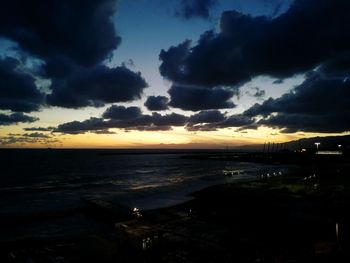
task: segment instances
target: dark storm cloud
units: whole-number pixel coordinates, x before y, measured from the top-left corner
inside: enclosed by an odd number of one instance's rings
[[[198,125],[188,125],[185,127],[187,131],[195,132],[200,131],[209,132],[213,131],[217,131],[217,127],[216,129],[215,125],[211,124],[200,124]]]
[[[215,131],[218,129],[236,127],[250,126],[250,125],[254,124],[254,119],[251,118],[247,116],[240,114],[235,114],[237,115],[232,115],[225,118],[224,120],[216,122],[201,124],[195,125],[191,125],[191,123],[187,126],[186,127],[187,130],[192,131]]]
[[[254,94],[252,95],[255,97],[260,99],[260,98],[264,97],[266,92],[265,91],[258,88],[256,88],[256,90]]]
[[[111,52],[118,46],[121,40],[116,33],[111,18],[115,11],[116,0],[38,0],[32,1],[20,0],[2,1],[0,12],[0,35],[8,38],[19,44],[19,47],[29,53],[46,61],[60,57],[68,58],[78,64],[85,65],[93,65],[102,61],[110,56]]]
[[[153,111],[160,111],[167,110],[168,108],[168,104],[169,100],[167,97],[163,96],[149,96],[144,104],[147,108],[148,110]]]
[[[105,130],[109,128],[107,122],[106,122],[101,118],[92,118],[82,121],[73,121],[58,125],[58,126],[54,131],[54,132],[58,132],[72,134],[77,134],[84,133],[88,131],[94,132],[97,131],[101,130]]]
[[[343,79],[349,76],[350,76],[350,53],[328,60],[321,65],[319,66],[318,71],[322,76],[330,78],[343,78]]]
[[[51,127],[52,126],[48,127],[35,127],[23,128],[24,131],[34,131],[47,132],[51,131],[55,129],[55,127]]]
[[[177,46],[173,46],[168,49],[167,51],[163,50],[161,50],[159,57],[159,58],[162,62],[162,63],[159,68],[161,75],[166,77],[171,80],[179,82],[184,82],[184,79],[183,74],[184,76],[183,68],[179,67],[179,65],[181,65],[185,62],[185,58],[188,56],[191,44],[191,40],[187,40]]]
[[[179,114],[174,113],[163,115],[156,113],[152,113],[152,115],[142,115],[138,117],[132,119],[124,120],[114,120],[112,119],[107,122],[110,128],[118,128],[128,130],[138,130],[142,131],[147,130],[154,130],[152,131],[161,130],[171,130],[173,126],[183,126],[187,119],[187,117]]]
[[[92,133],[99,134],[109,135],[116,134],[116,132],[111,131],[107,129],[103,130],[100,130],[92,131]]]
[[[124,120],[133,119],[141,116],[142,114],[140,108],[136,107],[127,107],[115,105],[113,105],[107,109],[106,110],[103,114],[102,117],[106,119]]]
[[[283,79],[278,79],[274,81],[273,80],[273,84],[283,84],[284,83]]]
[[[174,113],[163,115],[154,112],[152,115],[142,115],[140,109],[133,107],[125,108],[125,107],[113,105],[102,114],[103,118],[92,118],[82,121],[75,121],[62,124],[57,127],[54,132],[77,134],[88,132],[98,133],[108,131],[108,129],[115,128],[127,130],[152,131],[158,131],[171,130],[173,126],[184,126],[188,118],[182,115]]]
[[[236,132],[247,133],[247,130],[256,130],[258,129],[260,125],[257,122],[256,124],[254,119],[250,119],[250,122],[247,122],[247,124],[241,126],[235,129]]]
[[[146,81],[142,78],[140,73],[131,71],[125,66],[110,68],[103,65],[104,61],[112,56],[112,51],[118,47],[121,39],[116,33],[112,19],[116,9],[116,0],[64,0],[60,1],[54,0],[38,0],[32,1],[14,0],[2,3],[0,11],[0,36],[14,41],[18,46],[17,51],[26,59],[39,59],[42,64],[32,71],[37,77],[51,80],[50,91],[46,101],[47,105],[69,108],[79,108],[89,106],[99,107],[107,103],[132,101],[140,98],[143,90],[147,85]],[[21,111],[27,111],[37,110],[43,102],[37,93],[37,99],[34,104],[27,105],[32,100],[25,100],[21,103],[7,99],[1,102],[3,108]],[[22,82],[33,86],[33,79],[26,78]],[[5,89],[8,94],[10,89]]]
[[[190,124],[207,123],[221,122],[222,121],[225,119],[225,114],[224,114],[217,110],[209,110],[205,111],[202,111],[189,117],[189,122]]]
[[[217,110],[209,110],[205,111],[202,111],[189,117],[188,122],[186,126],[186,129],[190,131],[213,131],[217,129],[215,125],[216,124],[223,122],[226,118],[225,114],[224,114]]]
[[[265,90],[263,90],[257,87],[254,87],[252,88],[248,91],[245,93],[247,94],[258,99],[258,100],[263,98],[264,97],[266,93]]]
[[[245,129],[256,129],[254,123],[254,119],[245,115],[239,114],[228,116],[216,110],[204,111],[200,112],[189,117],[179,114],[174,113],[162,115],[154,112],[152,115],[138,114],[126,114],[127,110],[135,107],[124,108],[114,105],[103,114],[103,118],[92,118],[82,121],[73,121],[59,125],[53,132],[72,134],[80,134],[88,132],[97,133],[110,133],[109,129],[115,128],[127,131],[133,130],[142,131],[161,131],[172,130],[173,127],[184,127],[190,131],[214,131],[218,129],[235,127],[233,128],[245,127]],[[115,116],[109,112],[122,112]],[[120,118],[121,114],[125,114],[123,118]]]
[[[271,8],[272,9],[270,17],[275,17],[281,14],[282,13],[284,8],[289,9],[287,8],[293,0],[262,0],[266,6]]]
[[[30,112],[39,110],[40,107],[44,100],[44,96],[37,88],[35,84],[35,79],[30,74],[24,73],[19,69],[20,63],[18,60],[9,57],[3,58],[0,57],[0,109],[5,110],[10,110],[16,112]]]
[[[33,133],[27,133],[20,135],[24,137],[37,138],[48,138],[52,137],[46,134],[35,132]]]
[[[156,126],[153,125],[149,126],[140,126],[130,127],[125,130],[129,131],[131,130],[146,131],[167,131],[172,130],[172,127],[170,126]]]
[[[234,127],[238,127],[242,126],[249,125],[253,124],[254,120],[249,117],[242,114],[238,114],[230,116],[222,122],[218,124],[217,123],[217,127],[221,128]]]
[[[311,73],[303,83],[287,93],[276,99],[269,98],[261,104],[257,104],[244,113],[249,116],[264,115],[269,114],[274,112],[292,114],[309,114],[318,115],[331,113],[334,114],[342,112],[350,113],[350,108],[347,106],[350,105],[350,81],[336,78],[334,79],[324,78],[317,73]]]
[[[218,3],[218,0],[181,0],[179,9],[176,13],[176,15],[182,17],[186,19],[197,18],[197,17],[202,18],[208,18],[210,14],[210,9]]]
[[[4,136],[0,137],[0,145],[4,145],[19,144],[23,145],[29,143],[41,144],[45,145],[49,145],[53,143],[58,143],[61,141],[56,138],[54,138],[51,136],[40,133],[20,134],[11,134],[11,133],[6,136]]]
[[[160,53],[159,57],[162,62],[159,69],[162,76],[176,83],[190,85],[196,85],[209,87],[222,86],[229,86],[233,84],[237,84],[244,80],[249,80],[249,75],[243,69],[243,65],[239,65],[239,63],[232,63],[229,61],[236,52],[237,57],[240,50],[231,51],[231,44],[220,41],[213,32],[209,31],[202,35],[197,46],[191,48],[191,42],[187,40],[177,46],[170,47],[167,51],[163,50]]]
[[[8,114],[10,115],[0,113],[0,126],[13,125],[13,124],[22,123],[31,123],[39,120],[38,118],[26,115],[22,113],[18,113]]]
[[[97,107],[102,106],[106,103],[121,102],[125,102],[140,98],[144,88],[147,87],[146,81],[142,78],[140,73],[133,72],[123,66],[114,68],[109,68],[103,65],[99,65],[89,69],[81,69],[63,79],[54,79],[51,88],[53,93],[47,96],[47,104],[54,106],[59,106],[69,108],[79,108],[89,106],[93,106]]]
[[[161,115],[157,113],[152,113],[152,123],[156,126],[183,126],[187,120],[187,117],[183,115],[175,113],[168,114],[164,115]]]
[[[314,132],[341,132],[350,130],[350,124],[349,120],[350,112],[350,81],[346,78],[325,78],[322,73],[316,72],[308,73],[306,80],[301,84],[279,98],[274,99],[270,98],[261,104],[256,104],[243,113],[248,117],[260,116],[264,117],[257,123],[259,124],[276,128],[285,129],[285,132],[305,131]]]
[[[46,62],[39,67],[38,67],[37,71],[39,76],[44,78],[53,79],[63,79],[67,77],[77,71],[86,69],[86,67],[82,67],[74,63],[75,62],[70,59],[62,56],[58,56],[54,58],[49,58],[44,61]]]
[[[170,99],[169,105],[176,108],[181,108],[179,109],[194,111],[210,109],[216,109],[231,108],[235,107],[235,104],[229,100],[237,93],[231,90],[223,88],[215,88],[211,89],[199,87],[187,86],[173,85],[168,92],[170,95]]]
[[[350,119],[349,114],[329,114],[321,115],[299,114],[290,114],[281,113],[259,121],[258,124],[263,125],[270,127],[282,129],[281,132],[286,133],[293,133],[301,131],[306,132],[331,133],[339,133],[350,130]]]
[[[223,12],[220,23],[220,34],[209,31],[203,34],[197,44],[191,47],[190,42],[186,41],[180,45],[171,47],[167,51],[162,50],[160,54],[161,63],[160,72],[166,78],[179,84],[188,84],[212,87],[220,85],[228,86],[241,84],[258,75],[267,75],[278,78],[286,78],[298,73],[302,73],[315,67],[324,61],[349,51],[350,43],[350,17],[348,13],[350,2],[346,0],[296,0],[285,13],[275,18],[259,17],[253,17],[234,11]]]

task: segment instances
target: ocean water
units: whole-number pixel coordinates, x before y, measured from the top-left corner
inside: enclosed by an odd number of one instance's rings
[[[277,171],[288,172],[289,166],[273,166],[251,163],[246,163],[217,160],[202,160],[181,158],[188,153],[194,154],[198,152],[166,151],[98,150],[0,150],[0,240],[23,238],[38,238],[74,236],[91,231],[103,230],[103,224],[97,223],[94,219],[79,212],[82,205],[81,197],[93,197],[119,203],[131,207],[136,207],[142,210],[158,208],[176,204],[190,199],[188,194],[208,186],[240,180],[255,180],[258,174]],[[225,176],[224,171],[233,171],[233,176]]]

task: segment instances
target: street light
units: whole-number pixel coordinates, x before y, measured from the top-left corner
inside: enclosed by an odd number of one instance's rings
[[[316,142],[314,143],[316,146],[317,151],[319,149],[319,145],[322,144],[320,142]]]

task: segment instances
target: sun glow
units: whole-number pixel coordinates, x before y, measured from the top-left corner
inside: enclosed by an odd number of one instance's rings
[[[0,138],[8,137],[12,138],[10,143],[2,145],[5,147],[46,148],[48,147],[53,148],[196,148],[203,149],[207,148],[218,149],[224,149],[228,147],[234,148],[243,146],[264,144],[266,142],[282,143],[288,141],[311,137],[334,135],[345,135],[343,134],[298,133],[288,134],[281,133],[279,130],[263,127],[261,127],[256,130],[237,131],[233,128],[222,129],[215,131],[201,131],[191,132],[182,127],[177,127],[172,130],[166,131],[128,131],[117,129],[110,129],[108,134],[99,134],[88,132],[81,134],[66,134],[47,132],[23,132],[24,125],[20,125],[15,128],[3,128],[0,132]],[[40,137],[33,137],[39,134]]]

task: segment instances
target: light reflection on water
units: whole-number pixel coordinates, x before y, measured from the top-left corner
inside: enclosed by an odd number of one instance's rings
[[[17,193],[14,200],[19,199],[23,196],[30,199],[45,198],[50,207],[50,196],[58,196],[64,200],[63,195],[74,196],[74,203],[81,195],[97,195],[106,197],[113,195],[119,196],[127,192],[130,199],[135,192],[157,193],[181,190],[188,188],[190,190],[204,187],[210,185],[241,180],[255,180],[257,172],[272,169],[268,166],[249,163],[238,163],[215,160],[199,160],[183,159],[177,154],[128,155],[120,155],[100,156],[93,151],[69,152],[59,152],[51,151],[42,153],[38,152],[22,152],[23,158],[19,157],[13,161],[16,165],[3,170],[6,172],[1,175],[2,185],[0,189],[0,193],[9,195]],[[224,171],[236,171],[228,177],[223,176]],[[12,162],[8,162],[9,167]],[[40,162],[34,161],[40,159]]]
[[[249,163],[239,163],[216,160],[198,160],[184,159],[178,154],[126,155],[110,155],[104,156],[98,155],[96,151],[22,151],[11,156],[6,156],[7,160],[2,164],[3,168],[0,178],[1,182],[0,189],[0,216],[27,216],[32,214],[58,212],[81,207],[80,198],[84,196],[92,196],[122,203],[131,207],[136,207],[142,210],[172,205],[189,199],[188,194],[207,186],[240,180],[255,180],[257,174],[272,170],[272,166]],[[224,171],[238,171],[231,176],[224,176]],[[289,169],[281,166],[280,169]]]

